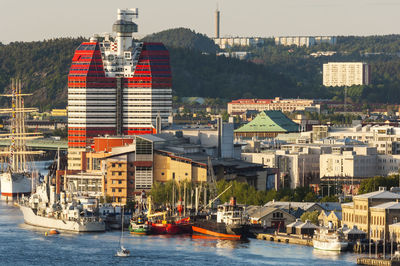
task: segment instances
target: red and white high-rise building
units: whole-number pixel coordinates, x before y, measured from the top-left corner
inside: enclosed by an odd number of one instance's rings
[[[162,43],[150,43],[133,41],[132,35],[138,28],[133,19],[138,17],[138,9],[118,9],[118,19],[113,25],[114,36],[107,34],[103,36],[101,41],[96,37],[92,37],[89,42],[84,42],[76,49],[68,77],[68,169],[75,170],[81,169],[81,162],[80,153],[90,145],[93,137],[104,135],[135,135],[156,133],[156,116],[161,117],[161,123],[167,123],[172,107],[171,73],[169,59],[169,52]]]

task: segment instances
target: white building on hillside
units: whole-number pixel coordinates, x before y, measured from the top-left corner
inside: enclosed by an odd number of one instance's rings
[[[370,66],[366,63],[360,62],[330,62],[326,64],[323,64],[323,86],[345,86],[362,85],[366,85],[370,84],[370,80],[371,70]]]

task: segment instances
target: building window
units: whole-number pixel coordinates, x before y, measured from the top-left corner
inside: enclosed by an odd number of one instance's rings
[[[130,184],[134,184],[134,181],[132,180],[130,180]]]
[[[188,176],[188,173],[185,173],[185,176]]]
[[[115,192],[115,188],[112,188],[112,192]]]
[[[119,189],[118,192],[122,192],[122,189]]]
[[[113,162],[112,167],[115,167],[115,163],[114,164]]]
[[[119,179],[118,184],[122,184],[122,180],[120,180]]]
[[[118,167],[121,167],[123,165],[119,164],[118,163]]]
[[[118,175],[121,176],[122,174],[122,172],[118,172]]]

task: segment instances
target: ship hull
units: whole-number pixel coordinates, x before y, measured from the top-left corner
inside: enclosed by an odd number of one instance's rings
[[[346,249],[348,245],[348,243],[346,242],[333,241],[331,242],[325,241],[313,240],[313,245],[315,249],[330,251],[342,251]]]
[[[15,173],[5,172],[0,175],[0,185],[1,199],[4,200],[20,197],[23,195],[28,196],[31,192],[32,183],[31,178],[30,178],[25,174],[19,173]]]
[[[166,224],[160,223],[151,223],[151,233],[154,234],[167,234],[171,235],[182,234],[187,234],[192,232],[192,224],[188,223],[181,224],[175,223],[177,224],[165,223]]]
[[[84,224],[76,221],[72,221],[57,219],[46,217],[39,216],[35,214],[31,208],[24,206],[20,206],[20,210],[22,211],[24,218],[25,223],[30,225],[39,227],[50,228],[60,230],[78,232],[105,232],[105,223],[96,221],[92,222],[85,222]]]
[[[131,223],[130,227],[129,225],[129,230],[131,234],[143,235],[147,235],[151,233],[150,227],[146,224],[133,224]]]
[[[199,220],[194,222],[192,229],[194,234],[198,234],[220,238],[235,239],[240,239],[245,237],[245,226],[241,225],[227,225],[224,223],[217,223],[216,221],[204,220]]]

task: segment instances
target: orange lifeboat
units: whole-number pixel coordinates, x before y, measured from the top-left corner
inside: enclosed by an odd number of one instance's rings
[[[60,234],[58,233],[60,232],[55,229],[51,229],[49,232],[50,235],[55,235]]]

